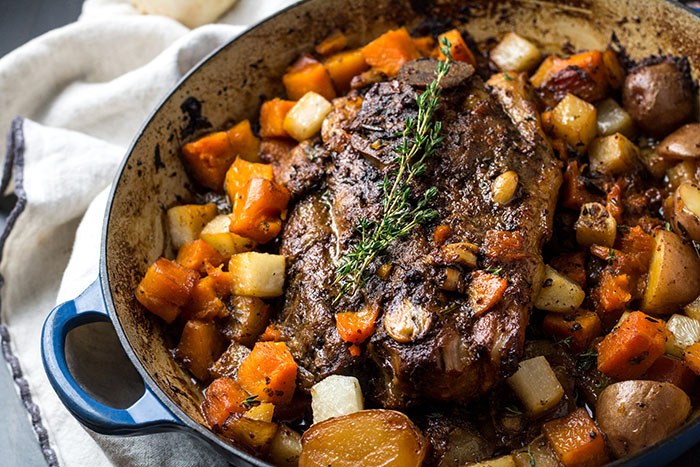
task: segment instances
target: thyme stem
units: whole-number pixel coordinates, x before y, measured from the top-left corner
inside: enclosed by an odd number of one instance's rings
[[[447,39],[442,39],[440,47],[447,60],[439,63],[434,79],[422,94],[416,96],[418,112],[415,118],[408,117],[402,134],[402,142],[395,150],[397,155],[393,162],[397,165],[392,183],[386,173],[381,184],[383,196],[381,219],[377,222],[361,218],[356,228],[360,236],[358,243],[349,249],[341,259],[341,263],[336,270],[334,285],[340,284],[340,291],[333,302],[337,302],[344,294],[352,295],[366,283],[368,274],[367,270],[376,258],[383,253],[396,239],[406,237],[413,228],[437,216],[437,212],[429,208],[429,204],[437,194],[436,188],[432,187],[424,192],[422,197],[413,207],[409,198],[411,193],[410,182],[426,172],[425,160],[433,154],[437,145],[444,139],[440,134],[442,128],[441,121],[433,122],[434,113],[438,109],[441,90],[438,85],[449,72],[452,61],[451,46]]]

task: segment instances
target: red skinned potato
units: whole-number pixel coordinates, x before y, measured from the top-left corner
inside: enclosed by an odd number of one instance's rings
[[[661,142],[657,148],[658,155],[667,159],[683,160],[681,159],[696,159],[700,157],[700,123],[692,123],[683,126],[669,135]]]
[[[323,466],[346,467],[362,465],[368,467],[377,466],[420,467],[427,453],[428,443],[419,430],[405,414],[396,411],[375,409],[356,412],[338,417],[331,418],[311,426],[302,436],[302,451],[299,461],[299,467]]]
[[[691,410],[690,400],[684,391],[672,384],[652,381],[629,380],[610,385],[600,395],[596,408],[596,421],[607,437],[609,446],[614,455],[619,458],[631,454],[664,438],[683,424]]]
[[[674,230],[683,236],[696,241],[700,241],[700,187],[694,183],[688,182],[683,182],[675,191],[673,195],[673,208],[671,218]]]
[[[629,74],[625,80],[622,94],[624,107],[635,122],[645,131],[655,136],[664,136],[692,118],[694,103],[691,79],[687,72],[682,71],[676,63],[671,61],[666,61],[658,64],[640,67]]]

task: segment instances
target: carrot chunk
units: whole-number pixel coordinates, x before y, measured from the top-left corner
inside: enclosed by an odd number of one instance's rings
[[[605,269],[602,274],[599,283],[591,292],[591,296],[594,306],[594,310],[599,316],[605,328],[609,328],[611,324],[617,321],[627,305],[632,299],[632,289],[628,274],[615,275],[612,271]],[[610,250],[606,248],[606,251]]]
[[[253,134],[249,120],[246,119],[240,122],[227,131],[229,142],[234,154],[239,156],[248,161],[255,162],[260,160],[259,156],[261,141]]]
[[[181,312],[181,307],[185,306],[189,301],[198,277],[197,273],[165,258],[160,258],[150,266],[146,274],[139,284],[136,291],[136,299],[151,312],[157,315],[169,324],[173,322]]]
[[[474,56],[464,41],[462,35],[456,28],[440,35],[438,39],[438,44],[442,45],[443,39],[447,39],[450,43],[450,49],[453,60],[458,61],[465,62],[473,66],[476,66],[476,61]],[[440,48],[438,58],[442,60],[447,59]]]
[[[341,51],[347,47],[348,43],[347,37],[342,31],[336,30],[328,36],[320,43],[315,47],[315,51],[320,55],[325,56]]]
[[[632,312],[621,325],[605,336],[598,346],[598,359],[597,364],[598,370],[607,375],[622,380],[639,379],[665,351],[666,331],[663,321],[651,317],[641,312]]]
[[[601,321],[596,313],[584,310],[580,310],[572,314],[565,314],[552,312],[547,315],[543,322],[543,330],[559,339],[565,339],[571,337],[569,347],[573,352],[577,353],[586,349],[594,339],[601,334]]]
[[[226,377],[222,377],[213,381],[207,388],[205,392],[205,398],[201,405],[202,412],[210,427],[222,426],[228,417],[234,413],[244,413],[247,409],[242,403],[248,396],[236,380]]]
[[[584,204],[598,200],[585,188],[581,176],[585,165],[580,167],[578,161],[569,161],[565,170],[561,191],[561,202],[563,206],[578,211]]]
[[[531,79],[532,84],[537,87],[539,95],[548,106],[553,106],[569,93],[589,102],[595,101],[605,97],[608,85],[608,79],[602,53],[598,51],[590,51],[574,55],[568,58],[551,57],[544,61]]]
[[[600,466],[607,463],[609,459],[605,447],[605,441],[601,432],[584,408],[579,408],[564,417],[543,423],[542,430],[549,444],[553,449],[559,459],[565,467],[591,467]]]
[[[282,78],[288,97],[293,100],[299,100],[308,92],[314,92],[321,95],[328,100],[332,100],[337,96],[329,74],[326,68],[316,60],[308,56],[301,56],[290,68]]]
[[[205,265],[205,269],[208,277],[212,279],[217,294],[221,299],[226,299],[231,294],[232,280],[230,273],[226,271],[223,271],[223,264],[216,267],[207,262]]]
[[[336,320],[336,325],[338,333],[343,341],[355,344],[359,344],[363,342],[373,334],[375,330],[375,323],[379,313],[379,307],[376,303],[372,303],[360,311],[356,312],[343,312],[335,314]]]
[[[420,57],[420,55],[405,27],[389,31],[368,44],[361,49],[367,63],[376,70],[384,73],[391,78],[397,74],[402,64]]]
[[[231,200],[235,200],[238,191],[246,185],[252,178],[261,178],[269,180],[273,180],[273,170],[272,165],[259,163],[252,163],[237,157],[226,173],[225,188],[228,195]]]
[[[261,335],[259,341],[281,341],[282,337],[281,333],[277,327],[273,324],[269,324]]]
[[[260,133],[263,138],[290,138],[289,134],[284,130],[283,125],[284,120],[287,114],[296,103],[295,101],[283,100],[275,97],[274,99],[264,102],[261,107],[259,120],[261,129]]]
[[[265,243],[273,239],[281,231],[281,223],[280,214],[286,209],[290,196],[288,190],[274,182],[261,178],[253,178],[237,193],[234,204],[232,218],[229,228],[231,232],[256,241],[260,243]]]
[[[694,388],[697,378],[697,376],[684,361],[667,355],[661,355],[653,364],[645,374],[643,378],[654,381],[671,383],[682,389],[687,393],[690,394]]]
[[[176,262],[186,268],[203,273],[206,271],[206,263],[208,262],[214,266],[219,266],[225,262],[225,257],[222,255],[213,247],[204,240],[199,239],[182,245],[178,251]]]
[[[327,59],[324,64],[336,88],[341,92],[345,92],[349,90],[352,79],[369,68],[361,49],[357,49],[339,53],[332,56]]]
[[[175,354],[195,377],[202,382],[208,381],[210,377],[209,370],[209,366],[222,354],[225,349],[225,343],[223,337],[219,332],[217,327],[214,323],[195,320],[191,320],[186,323],[181,336],[180,341],[175,351]]]
[[[284,342],[257,342],[252,351],[241,363],[238,372],[238,380],[242,387],[251,394],[257,395],[261,401],[276,403],[285,403],[290,401],[294,393],[297,373],[297,365]]]
[[[468,302],[470,305],[474,316],[479,316],[492,308],[501,301],[507,287],[508,281],[500,276],[483,271],[477,271],[472,274],[472,279],[469,286],[468,297]]]
[[[217,287],[215,281],[212,277],[208,276],[199,280],[193,290],[191,301],[187,306],[188,314],[188,318],[206,321],[212,320],[218,317],[224,317],[228,313],[225,305],[217,293]]]
[[[194,142],[186,144],[182,149],[182,154],[191,174],[204,187],[209,188],[215,191],[222,191],[225,174],[227,170],[235,158],[236,154],[231,146],[227,132],[217,132],[208,135]]]
[[[683,354],[685,363],[695,374],[700,376],[700,343],[696,343],[689,346],[685,349]]]

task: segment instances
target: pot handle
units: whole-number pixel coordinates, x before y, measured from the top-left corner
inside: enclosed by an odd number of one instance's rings
[[[99,433],[111,435],[136,435],[150,432],[171,431],[183,426],[146,385],[144,394],[132,405],[125,409],[116,409],[105,405],[95,400],[82,389],[70,372],[65,358],[65,342],[67,334],[76,327],[95,322],[110,321],[100,283],[99,277],[77,298],[62,304],[53,309],[45,321],[42,333],[42,358],[45,370],[52,386],[65,406],[83,425]]]

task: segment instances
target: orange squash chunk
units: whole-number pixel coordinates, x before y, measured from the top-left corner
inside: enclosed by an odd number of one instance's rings
[[[605,447],[605,441],[601,432],[583,407],[578,409],[564,417],[553,420],[544,424],[542,430],[549,444],[565,467],[596,467],[607,463],[609,459]]]
[[[572,314],[566,314],[551,312],[546,316],[543,322],[543,328],[546,332],[559,339],[565,339],[571,337],[569,348],[576,353],[583,351],[590,345],[593,340],[601,334],[602,328],[600,319],[596,313],[584,310],[580,310]]]
[[[178,345],[175,351],[177,358],[181,360],[184,366],[200,381],[205,382],[210,379],[209,368],[225,350],[225,343],[223,337],[219,332],[215,323],[195,320],[191,320],[186,323],[184,328]]]
[[[216,267],[207,262],[205,269],[208,277],[212,279],[217,295],[223,299],[226,299],[231,294],[232,280],[230,273],[227,271],[223,271],[223,264]]]
[[[464,41],[461,34],[456,28],[452,30],[440,35],[438,39],[438,47],[442,46],[443,39],[447,39],[450,43],[450,49],[453,60],[458,61],[465,62],[473,66],[476,66],[476,61],[474,56]],[[440,48],[438,48],[438,58],[442,60],[447,59]]]
[[[227,132],[217,132],[208,135],[194,142],[186,144],[182,149],[182,154],[190,172],[197,181],[204,187],[217,191],[222,191],[224,179],[226,171],[236,157],[236,155],[229,141]]]
[[[288,190],[272,181],[261,178],[253,178],[236,194],[229,230],[234,233],[261,243],[265,243],[273,239],[281,231],[281,222],[280,215],[286,209],[290,196]]]
[[[389,31],[368,44],[361,49],[367,63],[373,68],[384,73],[390,77],[397,75],[402,64],[420,57],[420,55],[405,27]]]
[[[264,102],[261,107],[259,120],[261,128],[260,133],[263,138],[290,138],[289,134],[284,130],[283,125],[284,120],[287,114],[296,103],[295,101],[283,100],[275,97],[274,99]]]
[[[225,317],[228,313],[227,308],[217,293],[215,280],[211,277],[207,276],[199,280],[193,290],[191,300],[187,307],[188,313],[188,318],[206,321],[212,320],[219,317]]]
[[[434,38],[430,36],[425,36],[423,37],[413,38],[413,43],[415,47],[418,51],[423,57],[431,57],[435,51],[436,45]]]
[[[284,342],[257,342],[252,351],[241,363],[238,372],[238,379],[241,386],[251,394],[258,396],[261,401],[276,403],[285,403],[291,400],[295,390],[297,371],[297,365]]]
[[[352,79],[369,68],[361,49],[357,49],[336,54],[327,59],[324,64],[335,86],[339,91],[344,92],[349,90]]]
[[[146,274],[139,284],[136,291],[136,299],[151,312],[157,315],[169,324],[173,322],[181,312],[181,307],[185,306],[190,300],[192,291],[198,278],[197,273],[165,258],[160,258],[150,266]]]
[[[269,180],[273,180],[273,169],[271,165],[267,164],[249,162],[240,158],[237,158],[226,173],[226,178],[225,185],[227,194],[231,200],[235,200],[237,192],[246,185],[252,178],[263,178]]]
[[[320,55],[325,56],[341,51],[347,47],[348,43],[347,36],[340,31],[336,30],[327,37],[320,43],[315,47],[315,51]]]
[[[379,306],[376,304],[371,304],[360,311],[356,312],[344,312],[336,314],[336,325],[338,333],[343,341],[355,344],[359,344],[363,342],[373,334],[375,330],[375,323],[379,313]]]
[[[213,428],[222,426],[226,420],[231,414],[238,413],[243,413],[247,411],[242,402],[249,396],[234,379],[223,377],[215,380],[208,386],[205,392],[205,398],[201,405],[202,411],[209,425]]]
[[[686,364],[695,374],[700,376],[700,343],[696,343],[687,347],[684,352],[683,356]]]
[[[246,119],[240,122],[227,131],[229,142],[234,153],[247,161],[256,162],[260,160],[259,156],[260,146],[261,144],[260,139],[253,134],[249,120]]]
[[[214,266],[219,266],[225,262],[225,258],[215,249],[203,240],[199,239],[185,244],[179,249],[176,262],[186,268],[204,273],[206,269],[206,263],[208,262]]]
[[[667,355],[661,355],[654,363],[645,374],[643,378],[648,380],[671,383],[685,391],[686,393],[690,394],[695,386],[697,376],[684,361]]]
[[[293,100],[299,100],[308,92],[315,92],[330,101],[336,97],[336,93],[329,74],[327,70],[321,63],[310,57],[306,56],[301,56],[282,78],[288,97]]]
[[[607,375],[620,380],[637,379],[643,375],[660,356],[664,354],[667,332],[663,321],[654,318],[641,312],[632,312],[621,325],[605,336],[598,346],[598,359],[597,364],[598,370]]]

